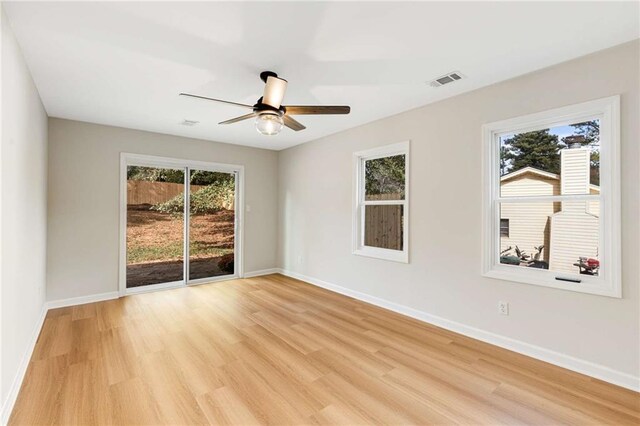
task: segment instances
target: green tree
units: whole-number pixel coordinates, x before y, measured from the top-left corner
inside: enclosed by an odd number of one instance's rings
[[[506,157],[509,150],[508,146],[504,145],[503,144],[500,148],[500,175],[502,176],[508,173],[510,169],[510,164],[507,158]]]
[[[139,180],[159,182],[184,183],[184,171],[181,169],[173,169],[139,166],[129,166],[127,170],[127,179],[132,180]],[[229,173],[215,172],[200,170],[191,170],[190,183],[194,185],[207,185],[219,182],[229,183],[234,181],[236,175]]]
[[[599,144],[599,136],[600,132],[599,125],[599,120],[592,120],[571,125],[575,130],[575,134],[579,135],[584,137],[587,144],[591,145],[595,145]]]
[[[365,168],[365,178],[366,194],[371,195],[395,193],[400,193],[404,194],[405,180],[405,155],[397,155],[395,156],[385,157],[366,161]]]
[[[139,180],[161,182],[184,183],[184,171],[180,169],[172,169],[151,167],[135,166],[129,166],[127,169],[127,179],[132,180]]]
[[[234,181],[235,175],[231,173],[218,172],[214,172],[201,170],[191,170],[190,183],[194,185],[208,185],[216,183],[229,183]]]
[[[503,174],[513,172],[526,167],[533,167],[545,171],[553,173],[560,173],[560,150],[565,147],[559,140],[557,135],[550,134],[548,129],[516,134],[510,138],[505,140],[501,152],[501,169]]]
[[[190,194],[190,214],[203,214],[214,213],[229,207],[233,204],[235,192],[234,182],[230,180],[219,180],[200,189]],[[179,216],[183,214],[184,208],[184,196],[181,194],[165,202],[154,205],[150,209],[166,213],[170,213]]]

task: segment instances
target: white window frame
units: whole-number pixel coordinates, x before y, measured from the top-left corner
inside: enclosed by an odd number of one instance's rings
[[[404,263],[409,263],[409,169],[410,161],[409,140],[398,143],[353,153],[354,186],[353,231],[353,254],[357,255]],[[404,200],[381,200],[369,201],[365,200],[365,162],[369,160],[386,157],[405,154],[405,195]],[[403,205],[403,250],[397,250],[366,246],[364,245],[365,205]]]
[[[486,277],[598,295],[621,298],[621,271],[620,160],[620,97],[617,95],[488,124],[482,127],[483,147],[483,224],[482,275]],[[598,276],[572,275],[547,270],[500,264],[499,259],[500,237],[500,217],[499,206],[501,201],[510,202],[552,201],[594,199],[597,195],[580,195],[500,197],[499,154],[500,137],[506,134],[527,132],[576,123],[596,118],[600,120],[600,184],[601,192],[599,198],[601,202],[599,246],[599,258],[602,264]],[[581,279],[579,284],[561,281],[562,278]]]

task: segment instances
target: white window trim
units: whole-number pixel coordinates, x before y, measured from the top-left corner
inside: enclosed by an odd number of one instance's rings
[[[483,125],[482,129],[483,145],[483,222],[482,275],[487,277],[598,295],[621,298],[621,225],[620,200],[620,97],[618,95]],[[499,151],[499,136],[508,133],[532,131],[579,122],[596,117],[601,118],[600,137],[600,171],[601,203],[600,226],[600,249],[602,265],[598,278],[585,275],[571,275],[545,270],[500,264],[498,258],[499,238],[499,217],[497,206],[500,199],[500,180],[497,172]],[[508,197],[509,202],[543,201],[547,197],[531,196],[529,197]],[[577,278],[583,281],[579,284],[559,281],[556,277]],[[557,196],[554,200],[587,198],[590,196]]]
[[[354,199],[352,229],[353,233],[352,254],[357,255],[404,263],[409,263],[409,175],[410,157],[409,152],[410,140],[398,143],[353,153],[354,187]],[[364,162],[368,160],[395,155],[405,155],[405,200],[391,200],[365,201]],[[365,246],[364,241],[364,205],[384,205],[403,205],[403,251]]]

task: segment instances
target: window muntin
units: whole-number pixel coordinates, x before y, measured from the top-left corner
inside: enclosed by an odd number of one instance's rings
[[[619,168],[619,97],[612,97],[485,125],[483,129],[485,148],[485,173],[487,186],[484,190],[484,227],[483,274],[490,277],[589,293],[620,297],[619,220]],[[509,222],[507,235],[506,222],[507,218]]]
[[[406,142],[354,153],[354,166],[356,183],[354,217],[354,254],[408,263],[407,227],[408,223],[408,142]]]

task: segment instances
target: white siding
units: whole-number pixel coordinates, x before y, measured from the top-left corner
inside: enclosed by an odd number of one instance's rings
[[[561,195],[586,194],[590,193],[590,148],[570,148],[561,150]]]
[[[562,205],[562,211],[552,217],[551,222],[550,270],[572,273],[579,273],[579,268],[573,264],[579,261],[579,257],[598,258],[599,216],[599,201],[564,201]],[[600,192],[590,187],[590,148],[569,148],[561,151],[561,190],[563,195],[582,194],[587,194]]]
[[[572,273],[578,273],[579,269],[572,264],[577,262],[579,257],[598,258],[598,248],[599,218],[584,211],[580,212],[572,210],[568,212],[564,211],[558,213],[551,218],[550,270]]]
[[[526,173],[515,178],[504,181],[501,184],[501,196],[504,197],[527,196],[543,196],[560,195],[560,188],[558,180],[544,177],[537,175],[534,173]]]
[[[549,236],[550,228],[549,220],[550,216],[559,211],[560,203],[546,202],[538,203],[502,203],[501,208],[501,219],[509,219],[509,237],[501,237],[501,251],[511,246],[514,252],[516,245],[528,254],[533,255],[537,251],[533,248],[544,244],[545,248],[542,252],[541,260],[549,260],[548,249],[550,242]],[[515,196],[548,195],[559,195],[560,189],[558,180],[540,176],[534,173],[527,173],[515,178],[504,181],[501,185],[501,193],[503,197]]]
[[[545,247],[542,253],[541,260],[549,260],[548,250],[550,243],[550,227],[549,218],[560,209],[560,203],[548,202],[542,202],[538,203],[503,203],[501,206],[501,219],[509,219],[509,237],[501,237],[501,252],[510,246],[515,250],[516,245],[523,251],[531,255],[537,252],[534,247],[544,245]]]
[[[591,214],[599,217],[600,215],[600,202],[601,201],[598,200],[594,201],[588,201],[587,204],[587,212]],[[600,191],[598,187],[592,187],[590,190],[590,194],[595,195],[599,195]]]

